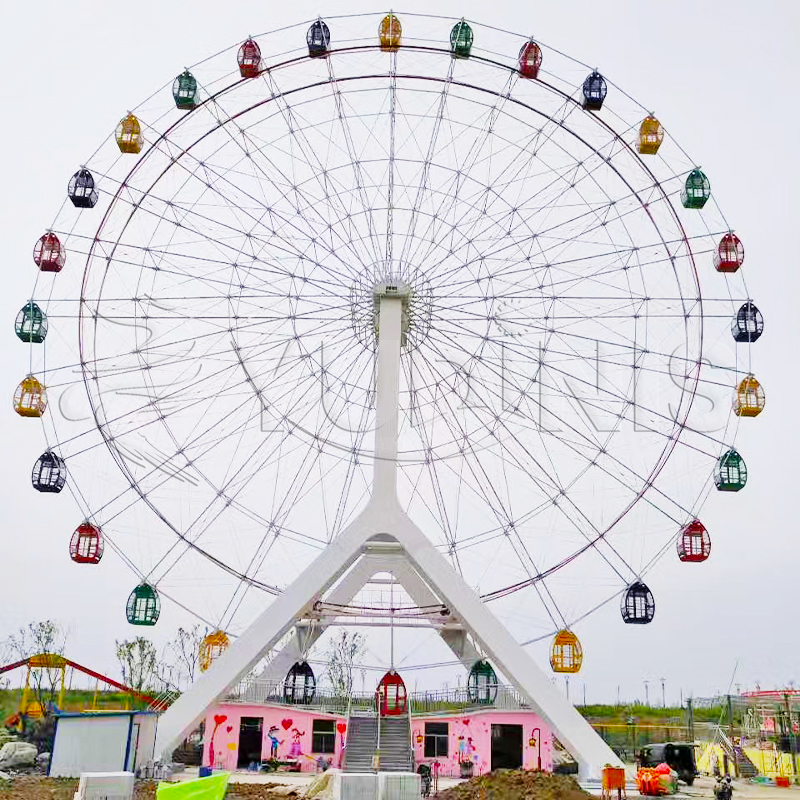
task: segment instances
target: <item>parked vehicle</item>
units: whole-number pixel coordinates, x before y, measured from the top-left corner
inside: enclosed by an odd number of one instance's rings
[[[677,773],[679,779],[688,785],[692,785],[697,774],[694,747],[693,743],[683,742],[673,742],[671,743],[653,744],[644,746],[639,753],[638,762],[641,767],[655,767],[661,763],[666,763]]]

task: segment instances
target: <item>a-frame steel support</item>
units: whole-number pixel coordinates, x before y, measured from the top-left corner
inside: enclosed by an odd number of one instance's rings
[[[377,379],[375,456],[373,494],[363,511],[330,545],[255,621],[159,719],[156,752],[169,759],[174,748],[199,724],[209,706],[220,699],[270,651],[297,621],[311,614],[314,602],[330,589],[356,561],[379,549],[394,557],[404,557],[437,597],[455,613],[472,638],[548,724],[577,761],[581,777],[600,777],[604,765],[622,766],[620,760],[509,633],[400,506],[396,492],[400,351],[407,287],[375,287],[380,309]]]

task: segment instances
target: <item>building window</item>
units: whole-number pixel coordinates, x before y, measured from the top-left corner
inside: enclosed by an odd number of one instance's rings
[[[424,754],[425,758],[447,757],[448,753],[448,723],[430,722],[425,722]]]
[[[312,723],[312,753],[331,754],[335,752],[335,721],[327,719],[315,719]]]

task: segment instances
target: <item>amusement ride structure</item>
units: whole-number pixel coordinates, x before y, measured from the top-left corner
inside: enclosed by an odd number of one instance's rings
[[[194,66],[121,119],[114,133],[68,182],[67,200],[34,248],[37,284],[16,318],[16,335],[29,345],[29,368],[13,399],[20,416],[42,418],[47,446],[33,467],[33,488],[47,494],[70,490],[82,511],[68,548],[73,562],[98,565],[111,549],[137,576],[125,610],[132,625],[155,625],[164,596],[212,627],[200,658],[204,674],[161,718],[158,748],[166,753],[197,724],[209,706],[271,653],[264,675],[292,675],[291,692],[310,685],[308,651],[332,624],[390,627],[394,668],[394,627],[432,628],[477,683],[491,661],[551,726],[588,775],[617,760],[522,647],[550,637],[553,671],[575,673],[585,656],[573,626],[616,597],[625,623],[648,624],[655,616],[655,595],[644,579],[666,553],[690,563],[708,559],[712,538],[698,517],[708,490],[740,491],[748,478],[744,459],[733,446],[738,421],[761,413],[765,394],[753,374],[750,351],[765,325],[743,282],[744,246],[717,208],[708,178],[667,133],[661,122],[597,71],[535,40],[463,20],[392,14],[332,18],[260,35]],[[368,600],[389,585],[391,600]]]

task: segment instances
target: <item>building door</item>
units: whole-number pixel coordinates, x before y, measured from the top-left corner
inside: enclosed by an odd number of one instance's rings
[[[125,768],[128,771],[135,772],[137,766],[138,744],[140,729],[140,723],[133,723],[131,737],[129,744],[127,764]]]
[[[518,769],[522,767],[523,761],[523,729],[521,725],[505,724],[491,724],[491,769],[494,770],[499,768]]]
[[[262,742],[263,722],[262,718],[242,717],[240,721],[237,767],[246,768],[252,763],[256,762],[260,763],[262,758]]]

